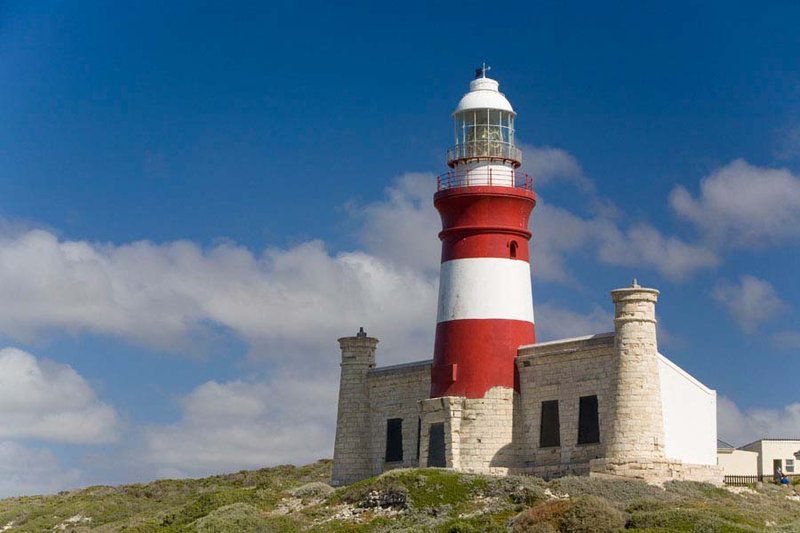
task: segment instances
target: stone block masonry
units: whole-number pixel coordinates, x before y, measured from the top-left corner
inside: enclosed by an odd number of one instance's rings
[[[421,400],[421,425],[422,429],[420,455],[420,466],[430,466],[429,457],[430,427],[438,423],[444,423],[444,440],[446,467],[466,472],[502,475],[508,474],[518,463],[518,456],[513,437],[515,405],[519,405],[517,395],[512,388],[496,387],[489,390],[484,398],[476,399],[454,396]]]
[[[491,387],[483,397],[447,396],[429,399],[432,360],[375,369],[375,350],[379,340],[361,334],[339,340],[342,353],[341,378],[332,482],[346,484],[398,467],[442,466],[460,471],[500,475],[519,472],[548,478],[570,474],[641,479],[658,484],[675,478],[720,483],[723,477],[714,454],[696,453],[705,446],[716,443],[715,394],[657,352],[655,306],[659,291],[635,285],[611,292],[615,308],[614,332],[522,346],[515,361],[520,390],[502,386]],[[542,442],[544,402],[551,418],[545,432],[549,437]]]
[[[362,329],[356,336],[339,338],[341,352],[341,371],[332,480],[333,485],[348,484],[372,475],[370,450],[364,446],[370,441],[370,400],[367,380],[369,372],[375,367],[375,352],[379,339],[366,336]]]
[[[643,461],[664,460],[664,424],[659,373],[655,305],[660,291],[640,287],[635,281],[631,287],[612,291],[612,299],[615,305],[615,339],[613,365],[610,431],[605,453],[608,458],[615,460],[621,459]]]
[[[364,443],[370,450],[370,470],[373,476],[389,469],[415,467],[419,465],[418,450],[421,444],[419,439],[420,415],[419,400],[427,396],[430,386],[430,372],[432,360],[418,362],[375,369],[369,373],[368,380],[370,407],[369,418],[370,430],[369,440]],[[401,419],[402,461],[386,462],[387,430],[387,422],[391,419]]]

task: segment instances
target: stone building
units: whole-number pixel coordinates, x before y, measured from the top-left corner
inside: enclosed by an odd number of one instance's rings
[[[717,465],[716,394],[658,352],[656,310],[659,291],[636,284],[610,292],[615,311],[613,332],[536,344],[532,299],[528,218],[536,202],[531,179],[517,171],[523,155],[514,145],[514,110],[484,68],[480,70],[454,112],[455,144],[446,154],[451,171],[439,178],[434,203],[442,218],[442,261],[434,359],[380,368],[374,366],[378,340],[363,333],[341,339],[341,375],[332,482],[341,486],[394,468],[426,466],[500,475],[512,473],[551,477],[569,474],[635,477],[658,483],[674,478],[721,482],[723,473]]]

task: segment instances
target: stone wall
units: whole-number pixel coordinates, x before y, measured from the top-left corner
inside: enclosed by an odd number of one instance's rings
[[[390,469],[404,467],[415,467],[419,464],[417,452],[418,446],[419,401],[428,397],[430,389],[431,360],[374,369],[367,375],[370,403],[369,427],[370,439],[368,446],[363,447],[369,449],[371,476]],[[402,418],[403,461],[387,463],[385,459],[387,427],[387,419]]]
[[[515,407],[518,403],[518,396],[513,389],[504,387],[494,387],[488,391],[484,398],[472,399],[461,397],[448,397],[427,399],[422,402],[422,428],[420,464],[428,465],[428,441],[430,426],[435,423],[444,423],[445,439],[445,454],[447,467],[466,472],[505,475],[518,464],[518,456],[513,437]]]
[[[613,408],[609,422],[609,438],[606,442],[605,453],[608,458],[642,461],[664,460],[664,423],[662,407],[657,342],[655,304],[659,294],[657,290],[640,287],[635,281],[630,287],[610,292],[615,306],[615,327],[614,364],[612,380],[614,388],[611,404]]]
[[[367,379],[369,372],[375,367],[375,351],[379,340],[360,334],[356,336],[339,338],[341,352],[341,369],[336,432],[333,461],[332,484],[337,485],[347,484],[370,476],[372,472],[370,464],[371,455],[365,444],[370,442],[369,424],[370,400]]]
[[[608,422],[611,412],[614,333],[602,334],[520,347],[517,363],[520,379],[520,403],[519,414],[516,418],[519,456],[518,471],[546,477],[568,474],[583,474],[589,472],[589,461],[602,456],[604,452],[604,444],[608,439]],[[592,395],[598,396],[598,412],[600,432],[600,444],[578,444],[579,397]],[[542,401],[559,400],[560,447],[539,448]]]
[[[546,477],[574,474],[634,477],[657,483],[672,479],[688,479],[721,483],[722,474],[711,453],[696,454],[695,445],[712,446],[716,431],[712,404],[716,395],[657,353],[655,307],[658,291],[634,285],[611,292],[615,307],[615,332],[520,347],[516,363],[519,379],[519,393],[508,387],[495,387],[479,400],[459,397],[429,398],[431,360],[374,369],[374,353],[378,340],[362,335],[340,339],[342,350],[342,369],[333,474],[334,484],[349,483],[393,468],[427,466],[430,424],[444,424],[444,465],[461,471],[492,474],[523,473]],[[599,442],[578,444],[580,397],[597,396]],[[540,447],[541,402],[558,400],[560,446]],[[402,420],[402,461],[386,463],[387,421],[396,417]],[[671,431],[671,456],[665,455],[665,418]],[[706,395],[700,400],[687,400],[689,385]],[[660,372],[666,372],[663,386]]]

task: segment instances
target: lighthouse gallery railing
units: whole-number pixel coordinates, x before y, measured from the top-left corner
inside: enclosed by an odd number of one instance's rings
[[[463,169],[453,170],[437,176],[437,190],[441,190],[471,186],[496,186],[522,188],[533,192],[533,177],[523,172],[519,172],[511,168],[485,167],[483,168]]]

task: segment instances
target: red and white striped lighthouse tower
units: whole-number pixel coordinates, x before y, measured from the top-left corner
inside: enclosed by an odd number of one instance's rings
[[[486,66],[476,71],[476,77],[454,111],[455,145],[447,151],[447,164],[453,170],[439,177],[434,203],[441,216],[443,229],[439,235],[442,247],[438,312],[431,385],[431,398],[450,396],[481,398],[493,387],[517,388],[514,360],[519,346],[535,342],[534,321],[530,272],[528,219],[536,202],[531,180],[517,171],[521,163],[521,152],[514,144],[514,109],[499,89],[498,81],[486,77]]]

